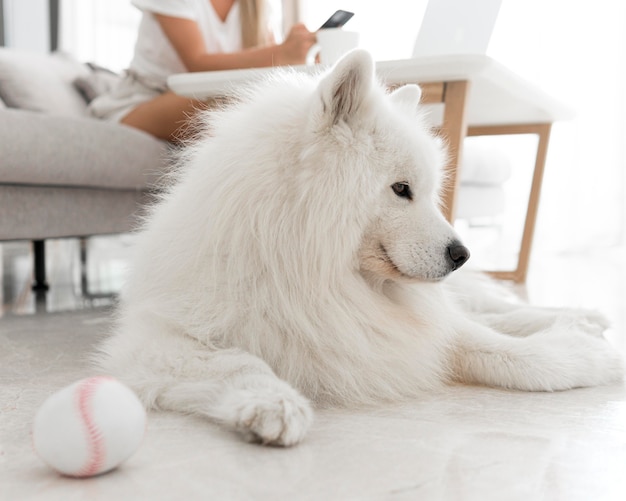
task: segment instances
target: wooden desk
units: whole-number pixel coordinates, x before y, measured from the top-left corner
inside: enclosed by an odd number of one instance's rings
[[[391,61],[376,62],[377,76],[391,88],[408,83],[419,83],[423,89],[423,103],[442,104],[441,114],[433,113],[435,124],[447,141],[449,150],[449,162],[447,166],[449,182],[443,194],[444,212],[449,221],[454,221],[456,196],[459,180],[458,174],[464,138],[468,136],[511,134],[536,134],[539,140],[521,245],[516,270],[492,272],[496,277],[523,282],[527,274],[551,126],[555,121],[573,118],[573,112],[569,109],[494,60],[484,55],[450,55]],[[178,94],[199,99],[219,96],[234,91],[238,85],[262,78],[274,70],[269,68],[190,73],[173,75],[167,80],[170,88]],[[312,73],[320,70],[310,66],[296,66],[296,70]]]

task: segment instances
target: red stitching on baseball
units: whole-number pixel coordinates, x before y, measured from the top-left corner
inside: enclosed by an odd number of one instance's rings
[[[93,414],[93,398],[98,387],[103,382],[113,380],[109,377],[100,376],[87,379],[80,384],[77,390],[78,406],[81,417],[86,429],[89,454],[86,464],[76,475],[82,477],[91,476],[99,472],[105,461],[106,457],[106,453],[104,440],[96,423]]]

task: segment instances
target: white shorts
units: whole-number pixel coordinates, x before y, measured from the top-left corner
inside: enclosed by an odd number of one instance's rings
[[[106,120],[118,122],[131,112],[138,105],[151,100],[169,90],[166,85],[148,81],[129,70],[124,77],[110,92],[101,95],[96,98],[89,104],[88,111],[94,117]]]

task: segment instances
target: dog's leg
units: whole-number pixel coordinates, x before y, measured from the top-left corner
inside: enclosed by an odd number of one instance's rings
[[[458,381],[532,391],[551,391],[606,384],[618,381],[623,378],[622,360],[616,351],[602,338],[591,336],[577,329],[558,324],[545,331],[523,338],[503,335],[486,326],[468,320],[457,326],[457,349],[454,355],[454,365]]]
[[[536,307],[520,302],[513,292],[496,281],[480,273],[462,271],[455,274],[447,280],[446,286],[453,295],[458,303],[479,323],[488,325],[498,332],[516,336],[527,336],[550,328],[557,322],[568,322],[587,333],[598,336],[609,327],[609,321],[597,311],[582,309]]]
[[[125,335],[115,336],[105,343],[95,361],[100,370],[120,378],[135,390],[147,407],[202,415],[242,433],[247,439],[269,444],[289,446],[302,440],[312,421],[312,412],[309,402],[287,383],[277,377],[269,366],[258,357],[239,349],[218,349],[206,346],[189,337],[176,334],[161,335],[156,327],[149,336],[136,338],[131,335],[137,332],[131,328],[124,331]],[[140,342],[148,338],[151,342]]]
[[[568,323],[572,326],[591,335],[600,336],[610,325],[608,321],[602,314],[590,310],[576,309],[543,308],[509,303],[508,308],[501,308],[499,312],[476,313],[472,315],[478,322],[489,326],[495,330],[502,333],[515,336],[527,336],[551,328],[556,325]]]
[[[174,380],[162,386],[154,402],[159,408],[203,415],[241,433],[249,440],[275,445],[290,446],[302,440],[312,421],[312,413],[309,402],[287,383],[276,376],[267,364],[257,357],[242,351],[233,349],[207,352],[203,350],[186,357],[185,364]]]

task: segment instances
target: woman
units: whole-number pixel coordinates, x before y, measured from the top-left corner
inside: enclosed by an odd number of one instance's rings
[[[315,34],[310,32],[301,24],[295,25],[282,43],[277,44],[270,28],[267,2],[263,0],[131,0],[143,13],[133,58],[126,76],[115,89],[93,101],[89,111],[96,117],[117,121],[147,132],[158,138],[173,141],[181,140],[185,134],[184,124],[197,110],[206,107],[205,103],[177,95],[167,88],[167,77],[175,73],[298,64],[305,63],[308,51],[315,42]]]

